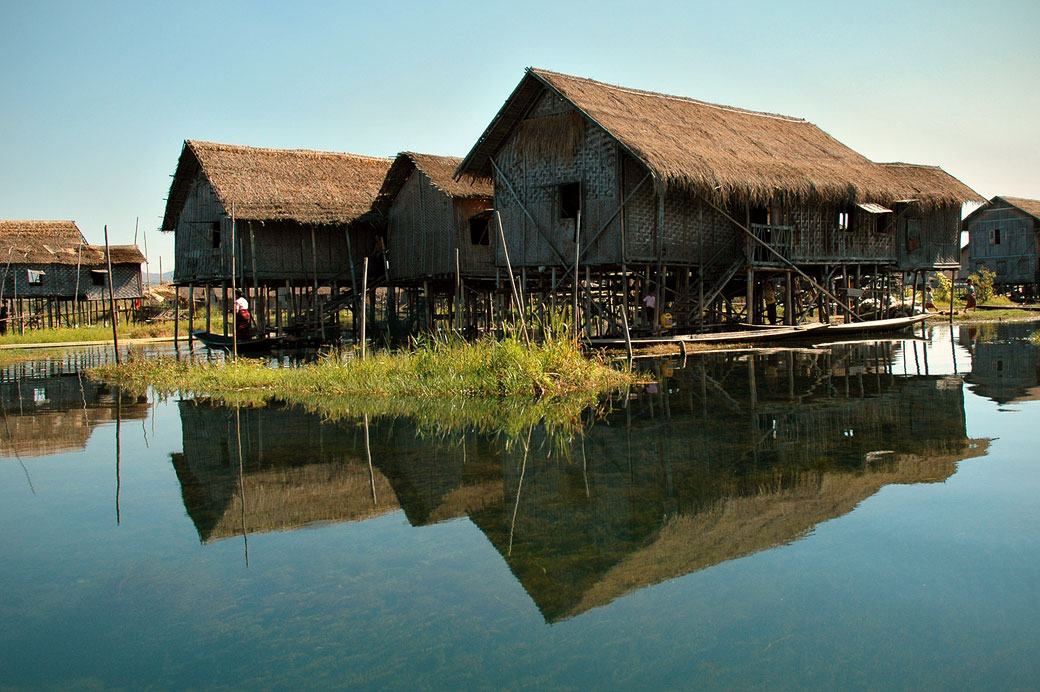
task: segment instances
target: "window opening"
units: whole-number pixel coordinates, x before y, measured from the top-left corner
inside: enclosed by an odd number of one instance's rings
[[[560,204],[560,219],[576,219],[580,208],[580,183],[575,182],[561,184],[558,189]]]
[[[212,247],[215,249],[220,248],[221,244],[221,225],[219,221],[217,221],[212,223]]]
[[[42,285],[45,272],[36,270],[27,269],[28,283],[30,285]]]
[[[469,219],[470,240],[471,244],[478,246],[490,246],[490,217],[485,215],[476,215]]]
[[[91,280],[92,285],[101,287],[105,286],[105,278],[107,274],[107,271],[101,270],[91,270],[90,274]]]

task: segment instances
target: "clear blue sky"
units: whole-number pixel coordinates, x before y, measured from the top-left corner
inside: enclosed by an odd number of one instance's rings
[[[850,3],[798,2],[493,2],[69,2],[0,0],[0,219],[74,219],[92,244],[102,242],[105,223],[113,243],[132,243],[136,216],[147,231],[152,271],[172,269],[172,236],[156,233],[182,141],[189,138],[267,147],[320,149],[387,156],[406,150],[464,156],[530,65],[607,82],[806,118],[870,159],[939,165],[986,197],[998,194],[1040,198],[1040,2],[1033,0]]]

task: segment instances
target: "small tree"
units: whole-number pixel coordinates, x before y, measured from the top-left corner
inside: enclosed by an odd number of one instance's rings
[[[950,297],[951,281],[944,273],[938,273],[938,284],[933,291],[935,300],[938,302],[948,302]]]
[[[976,288],[976,292],[977,302],[981,304],[993,297],[994,291],[994,281],[996,274],[985,266],[981,266],[978,271],[970,276],[974,283]]]

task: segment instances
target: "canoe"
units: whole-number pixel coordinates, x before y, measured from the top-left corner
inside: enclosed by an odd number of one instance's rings
[[[744,330],[698,334],[675,335],[631,338],[631,342],[634,347],[644,347],[657,344],[684,343],[692,344],[701,343],[717,344],[734,343],[767,342],[786,339],[808,337],[826,328],[826,324],[807,324],[794,326],[764,326],[751,330]],[[592,347],[625,347],[626,343],[624,339],[614,338],[596,338],[588,340]]]
[[[238,341],[237,348],[239,353],[266,353],[284,344],[285,337],[264,337],[266,338],[244,340]],[[234,347],[233,337],[216,334],[201,330],[192,331],[192,337],[198,340],[209,349],[232,351]]]
[[[932,316],[928,314],[919,314],[914,316],[874,320],[826,325],[825,331],[817,336],[827,337],[891,332],[906,329],[922,322]]]

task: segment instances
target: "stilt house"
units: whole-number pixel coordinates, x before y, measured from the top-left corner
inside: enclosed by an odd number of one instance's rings
[[[110,278],[104,246],[88,245],[74,221],[0,220],[0,270],[2,277],[2,299],[14,304],[10,314],[11,324],[25,327],[58,326],[75,322],[86,322],[108,310],[109,284],[111,280],[113,297],[125,307],[128,301],[142,298],[141,264],[146,260],[136,245],[110,246],[112,273]]]
[[[279,304],[295,306],[294,316],[301,319],[304,304],[315,315],[314,305],[319,288],[335,302],[341,288],[352,292],[360,281],[359,264],[364,257],[380,257],[371,270],[374,279],[381,266],[385,227],[370,210],[390,166],[391,159],[322,151],[270,149],[187,140],[184,144],[169,193],[162,230],[175,233],[175,284],[227,290],[233,279],[254,298],[254,313],[261,327],[266,321],[269,292],[279,291]]]
[[[386,218],[390,279],[394,285],[406,285],[427,280],[455,280],[456,273],[467,279],[495,277],[494,251],[495,241],[490,223],[492,208],[492,188],[489,181],[460,182],[453,179],[454,172],[461,162],[460,158],[404,152],[398,155],[390,169],[373,208]]]
[[[819,299],[843,305],[847,295],[834,296],[839,282],[858,293],[861,285],[876,285],[871,279],[917,268],[955,267],[959,212],[963,202],[980,199],[972,190],[938,168],[873,163],[805,120],[617,86],[531,68],[456,171],[457,176],[492,180],[511,262],[525,273],[528,292],[581,283],[587,328],[593,314],[603,327],[618,328],[620,310],[631,311],[641,295],[658,293],[656,310],[668,309],[681,327],[703,324],[716,300],[743,297],[744,310],[755,303],[754,285],[764,278],[787,278],[787,319],[797,318]],[[791,278],[806,291],[794,306]],[[503,248],[497,248],[496,262],[504,262]]]
[[[999,287],[1022,286],[1028,294],[1036,296],[1040,283],[1040,201],[1006,196],[996,196],[965,218],[963,226],[969,236],[970,272],[977,272],[982,266],[995,273],[994,284]]]

